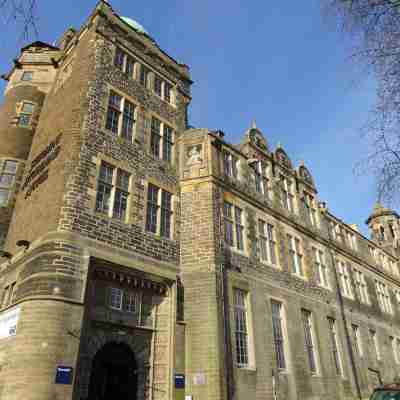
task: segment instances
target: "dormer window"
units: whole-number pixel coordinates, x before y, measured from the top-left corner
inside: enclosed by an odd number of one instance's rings
[[[129,55],[119,48],[117,47],[114,60],[114,66],[120,70],[121,71],[127,74],[130,78],[134,78],[135,76],[135,64],[137,63],[135,59]]]
[[[310,225],[315,226],[317,226],[317,211],[315,205],[315,200],[313,196],[306,192],[304,192],[304,205],[306,212]]]
[[[292,182],[287,178],[285,176],[281,175],[280,180],[281,178],[281,201],[282,207],[289,211],[290,212],[294,212],[294,198],[292,186]]]
[[[238,159],[230,153],[229,152],[224,150],[223,153],[223,164],[224,174],[229,177],[236,179],[238,178],[238,169],[237,167],[238,163]]]
[[[33,71],[24,71],[21,77],[21,81],[32,81],[33,77]]]

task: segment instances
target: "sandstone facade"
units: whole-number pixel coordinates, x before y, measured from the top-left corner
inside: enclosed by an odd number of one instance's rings
[[[11,71],[4,77],[9,80],[0,114],[0,229],[2,309],[0,315],[0,400],[162,399],[225,400],[238,399],[365,399],[377,381],[391,382],[400,372],[400,327],[399,216],[377,204],[367,222],[371,229],[372,241],[330,213],[325,204],[320,204],[312,175],[304,165],[295,169],[282,147],[272,151],[261,131],[253,124],[237,147],[226,141],[222,132],[188,127],[187,109],[191,100],[189,68],[167,55],[137,22],[117,15],[107,2],[100,2],[79,31],[68,29],[56,47],[38,41],[24,48]]]

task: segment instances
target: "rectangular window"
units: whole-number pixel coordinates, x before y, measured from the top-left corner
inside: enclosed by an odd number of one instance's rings
[[[168,102],[168,103],[172,103],[172,95],[171,97],[172,90],[172,86],[168,82],[164,82],[164,100]]]
[[[107,113],[106,128],[111,131],[115,134],[118,135],[119,126],[119,122],[121,111],[122,97],[111,90],[110,93]]]
[[[126,53],[121,49],[117,47],[116,50],[114,60],[114,66],[127,75],[131,78],[134,78],[134,75],[136,62],[134,58]]]
[[[118,169],[117,174],[117,182],[116,186],[114,202],[113,217],[118,219],[125,220],[126,218],[126,214],[129,195],[129,187],[130,175],[124,171]]]
[[[163,159],[166,161],[171,162],[172,160],[173,139],[173,129],[167,125],[165,123],[164,125],[162,142],[163,146]]]
[[[172,209],[172,194],[166,191],[162,190],[161,197],[161,223],[160,236],[170,238],[171,236],[171,231]]]
[[[363,349],[360,335],[359,331],[359,327],[357,325],[353,324],[352,327],[352,339],[355,352],[359,357],[362,357],[363,355]]]
[[[357,241],[356,236],[355,234],[351,232],[348,232],[346,233],[347,237],[347,242],[349,247],[353,250],[357,250]]]
[[[111,194],[113,187],[112,182],[113,184],[114,167],[102,161],[100,168],[100,172],[98,182],[96,202],[96,210],[103,213],[108,214],[110,208],[110,204]]]
[[[123,306],[122,309],[127,312],[137,314],[139,313],[140,303],[140,292],[123,291],[123,303],[122,301]]]
[[[162,97],[162,87],[163,83],[162,79],[158,76],[156,74],[154,81],[154,90],[156,94],[160,97]]]
[[[149,86],[149,72],[148,68],[147,68],[143,65],[141,65],[140,72],[140,82],[144,87],[148,88]]]
[[[235,206],[235,221],[236,241],[236,246],[238,250],[242,250],[244,249],[244,245],[243,234],[244,228],[242,219],[242,215],[243,213],[241,209]]]
[[[287,234],[289,253],[289,255],[291,263],[292,273],[297,274],[295,275],[303,276],[303,267],[302,263],[303,257],[301,249],[300,240],[297,238]]]
[[[227,202],[224,202],[224,211],[223,209],[224,215],[225,239],[225,241],[229,246],[233,247],[234,245],[233,221],[233,215],[232,217],[233,209],[233,205]]]
[[[284,347],[285,343],[284,342],[284,333],[282,317],[282,303],[271,299],[272,324],[274,341],[275,351],[278,369],[282,370],[286,370],[286,361]]]
[[[166,238],[171,238],[172,234],[171,230],[172,224],[172,194],[169,192],[159,188],[154,185],[149,183],[148,186],[147,205],[146,224],[146,230]]]
[[[337,261],[337,266],[340,279],[342,293],[345,296],[352,299],[354,299],[352,286],[350,278],[349,271],[351,267],[349,263],[346,264],[342,261]]]
[[[32,81],[33,79],[33,71],[24,71],[21,77],[21,80],[24,81]]]
[[[356,269],[354,269],[354,274],[356,291],[360,300],[360,302],[365,304],[369,304],[369,300],[368,289],[366,283],[364,274],[360,271]]]
[[[238,170],[237,166],[238,162],[238,159],[230,153],[226,151],[222,151],[223,158],[223,162],[224,174],[229,177],[236,179],[238,178]]]
[[[136,106],[132,103],[115,92],[111,90],[110,92],[107,113],[105,128],[110,131],[115,135],[123,138],[132,143],[135,128],[136,118],[135,116],[136,112]]]
[[[129,195],[130,174],[120,169],[114,167],[107,163],[101,162],[100,171],[98,180],[96,202],[96,211],[121,220],[124,221],[126,220]]]
[[[134,78],[135,76],[135,68],[136,62],[131,56],[127,55],[126,60],[125,68],[125,72],[129,77]]]
[[[11,191],[14,185],[17,171],[18,162],[13,160],[5,160],[0,170],[0,207],[7,205]]]
[[[157,118],[153,117],[152,116],[151,125],[151,139],[150,144],[151,148],[151,152],[156,158],[160,158],[160,153],[161,133],[161,123]]]
[[[315,248],[312,248],[314,258],[315,272],[317,281],[319,285],[326,288],[330,288],[329,281],[329,275],[328,268],[325,261],[325,257],[323,251],[320,250]]]
[[[159,188],[151,184],[148,185],[147,207],[146,230],[153,233],[157,233],[157,221],[158,211],[159,205],[158,207]]]
[[[312,374],[316,374],[317,370],[316,351],[315,352],[313,325],[312,315],[310,311],[303,309],[301,311],[304,332],[305,342],[305,346],[306,352],[308,357],[310,370]]]
[[[171,127],[152,116],[151,124],[151,128],[150,149],[152,155],[158,159],[162,159],[168,162],[171,162],[173,157],[173,130]]]
[[[242,213],[243,214],[242,210],[238,207],[234,206],[228,202],[224,202],[224,218],[225,238],[225,242],[231,247],[233,247],[239,250],[244,250],[244,228],[242,218],[243,218]]]
[[[263,175],[263,167],[261,161],[257,161],[254,165],[253,170],[255,184],[255,188],[256,192],[263,195],[265,193]]]
[[[292,182],[282,175],[281,176],[281,201],[282,207],[289,211],[290,212],[294,212],[294,197],[292,191]]]
[[[393,314],[393,309],[392,305],[389,291],[387,285],[382,282],[375,280],[375,284],[378,302],[380,307],[382,311],[389,314]]]
[[[374,357],[378,360],[380,360],[381,356],[380,355],[379,345],[377,337],[376,331],[372,330],[370,330],[371,349],[372,352]]]
[[[116,49],[114,61],[114,66],[123,71],[124,67],[124,64],[125,54],[121,49],[117,47]]]
[[[23,127],[27,127],[30,126],[33,113],[34,109],[34,104],[27,102],[23,102],[22,105],[21,109],[18,115],[18,125]]]
[[[135,120],[135,105],[130,102],[127,100],[124,101],[123,115],[121,133],[121,137],[131,142],[132,143]]]
[[[339,351],[339,346],[338,337],[335,319],[328,317],[328,319],[327,317],[330,334],[331,344],[331,349],[334,362],[337,375],[341,375],[343,374],[340,354]]]
[[[260,219],[259,220],[259,234],[260,250],[261,260],[271,263],[271,264],[276,265],[276,243],[274,237],[274,227],[270,224]]]
[[[248,337],[247,314],[247,294],[245,291],[238,289],[234,289],[234,309],[235,327],[236,347],[236,351],[237,363],[239,367],[247,367],[249,364]]]
[[[110,287],[110,307],[114,309],[121,310],[122,308],[122,290],[117,288],[112,287],[111,289]]]
[[[308,221],[311,226],[317,226],[317,210],[316,210],[314,197],[309,194],[306,192],[304,192],[304,206],[305,208]]]

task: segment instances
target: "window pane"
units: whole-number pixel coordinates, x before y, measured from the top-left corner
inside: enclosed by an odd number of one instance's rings
[[[129,190],[129,186],[130,174],[120,169],[118,169],[117,174],[117,186],[122,189],[126,191],[128,191]]]
[[[4,172],[7,173],[11,173],[11,174],[16,172],[18,163],[17,161],[7,160],[5,163],[4,168]]]
[[[106,128],[110,130],[116,134],[118,134],[118,129],[120,113],[122,98],[117,94],[111,91],[110,93],[108,109],[107,113]]]
[[[158,202],[158,194],[160,189],[153,185],[149,183],[148,190],[147,208],[146,223],[146,230],[153,233],[157,233],[157,224]]]
[[[5,189],[0,189],[0,206],[5,206],[7,204],[9,195],[9,190]]]
[[[126,74],[130,77],[134,77],[135,60],[132,57],[128,56],[127,57],[126,62],[126,66],[125,70]]]
[[[114,206],[113,213],[113,217],[123,220],[125,220],[126,216],[127,205],[128,199],[129,194],[126,192],[119,189],[116,189],[115,193]]]
[[[172,87],[169,83],[165,82],[164,87],[164,98],[167,102],[171,103],[171,91]]]
[[[117,47],[115,55],[114,64],[116,67],[122,71],[123,69],[123,65],[125,53],[119,48]]]
[[[148,75],[149,71],[145,66],[141,65],[140,74],[140,82],[146,87],[148,87]]]
[[[163,159],[167,161],[171,161],[172,156],[173,136],[173,132],[172,128],[166,125],[164,125],[163,142]]]
[[[24,101],[22,108],[22,112],[26,114],[32,114],[34,109],[34,105],[31,103],[25,103]]]
[[[169,238],[171,235],[171,225],[172,203],[172,194],[168,192],[163,190],[162,192],[161,205],[161,225],[160,234],[161,236]]]
[[[160,77],[156,76],[155,75],[154,86],[154,90],[157,95],[161,97],[162,93],[162,81]]]
[[[157,119],[153,117],[151,123],[151,141],[150,146],[151,144],[151,152],[155,157],[160,158],[160,152],[161,132],[161,122]]]
[[[110,307],[116,309],[121,309],[122,301],[122,290],[117,288],[110,288]]]
[[[234,289],[234,303],[235,325],[236,348],[237,358],[237,362],[239,366],[248,366],[248,344],[247,321],[246,296],[245,292],[239,289]]]
[[[274,341],[276,355],[277,365],[278,369],[285,369],[286,365],[284,349],[284,339],[282,321],[282,307],[281,303],[274,300],[272,300],[271,303],[272,318],[272,322]]]
[[[305,339],[305,344],[306,350],[308,357],[310,369],[312,373],[316,373],[317,368],[316,367],[315,351],[314,346],[312,332],[312,316],[310,311],[306,310],[302,310],[302,314],[303,324]]]
[[[131,103],[129,101],[125,100],[124,105],[123,118],[121,134],[122,137],[132,142],[134,124],[135,122],[134,116],[135,112],[135,106]]]
[[[33,78],[33,72],[31,71],[27,71],[23,72],[21,79],[23,81],[31,81]]]
[[[8,174],[1,174],[0,177],[0,186],[4,188],[8,188],[12,186],[14,179],[14,175]]]
[[[19,126],[28,126],[30,125],[31,115],[25,114],[20,114],[19,117]]]

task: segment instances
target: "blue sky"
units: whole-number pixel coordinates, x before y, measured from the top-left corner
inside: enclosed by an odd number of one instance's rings
[[[171,0],[167,1],[153,0],[140,1],[112,0],[111,4],[116,11],[139,21],[164,50],[179,61],[189,65],[194,83],[190,119],[191,125],[224,130],[227,140],[237,143],[254,119],[273,149],[280,142],[296,165],[303,159],[315,178],[320,199],[326,201],[331,212],[349,223],[357,223],[365,234],[364,222],[372,209],[375,199],[373,176],[356,176],[353,171],[354,165],[367,153],[367,146],[359,130],[366,119],[374,101],[374,82],[372,78],[359,73],[350,60],[345,36],[337,32],[321,13],[321,0],[278,2],[231,0]],[[39,39],[52,43],[70,26],[79,27],[97,3],[93,0],[65,1],[38,0],[39,25]],[[2,34],[0,40],[0,73],[6,72],[23,44],[16,24],[0,22]],[[0,83],[1,92],[5,86]]]

